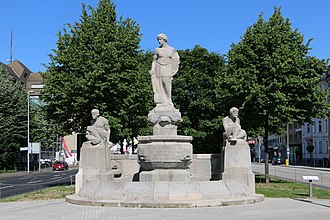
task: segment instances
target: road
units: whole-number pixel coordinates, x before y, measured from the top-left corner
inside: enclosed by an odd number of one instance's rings
[[[16,195],[34,191],[40,189],[58,185],[74,184],[75,180],[75,175],[78,171],[78,169],[72,169],[67,171],[51,172],[45,172],[29,174],[21,175],[10,177],[4,179],[0,179],[0,199]]]
[[[328,168],[309,167],[307,166],[291,166],[291,165],[287,167],[282,165],[271,165],[270,163],[269,168],[269,174],[272,176],[279,177],[287,179],[296,181],[297,182],[307,182],[302,179],[302,176],[317,176],[319,177],[319,181],[313,181],[313,185],[316,185],[326,187],[330,189],[330,169]],[[264,174],[265,167],[265,163],[252,163],[252,168],[254,172],[258,172],[259,173]]]

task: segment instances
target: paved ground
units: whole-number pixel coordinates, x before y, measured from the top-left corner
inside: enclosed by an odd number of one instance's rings
[[[187,219],[192,220],[196,219],[209,220],[213,219],[238,220],[262,220],[287,219],[292,220],[296,219],[303,220],[309,220],[313,219],[317,220],[330,219],[330,200],[315,200],[317,199],[305,200],[290,199],[278,198],[274,199],[266,198],[264,202],[248,205],[208,208],[171,209],[166,208],[162,209],[158,208],[122,208],[83,206],[70,204],[63,200],[33,201],[6,203],[0,203],[0,220],[20,220],[24,219],[33,220],[78,220],[101,219],[123,219],[128,220],[133,219],[154,220],[158,219],[179,220]],[[22,171],[21,175],[25,174]]]
[[[201,219],[205,220],[218,219],[256,220],[260,219],[264,220],[271,219],[294,219],[305,220],[316,219],[314,220],[330,219],[330,200],[303,200],[285,199],[281,198],[273,199],[266,198],[264,202],[248,205],[208,208],[171,209],[141,208],[124,208],[100,207],[73,205],[62,200],[36,201],[5,203],[0,203],[0,220],[20,220],[24,219],[35,220],[69,220],[110,219],[123,219],[127,220],[134,219],[148,220],[163,219],[173,220],[184,219]]]

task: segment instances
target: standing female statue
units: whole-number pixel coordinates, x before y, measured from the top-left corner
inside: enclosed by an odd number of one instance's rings
[[[150,71],[152,84],[154,95],[154,100],[157,106],[162,105],[166,106],[169,105],[173,105],[171,97],[171,87],[173,76],[177,73],[179,64],[179,56],[175,49],[167,45],[168,37],[164,34],[160,34],[156,37],[160,45],[159,47],[155,49],[153,58],[152,67]]]

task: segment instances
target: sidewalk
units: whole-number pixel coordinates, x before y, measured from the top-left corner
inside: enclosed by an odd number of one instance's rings
[[[148,208],[121,208],[75,205],[68,203],[63,200],[35,201],[4,203],[0,203],[0,207],[1,219],[8,220],[19,220],[23,219],[36,220],[78,220],[101,219],[123,219],[127,220],[134,219],[148,220],[165,219],[173,220],[194,219],[207,219],[250,220],[285,219],[289,218],[291,219],[308,220],[312,219],[323,220],[329,219],[330,213],[330,200],[301,200],[278,198],[266,198],[264,202],[248,205],[232,206],[209,208],[170,209]]]
[[[290,165],[287,167],[296,168],[308,169],[312,170],[325,171],[330,171],[330,168],[324,167],[314,167],[310,166],[294,165]]]

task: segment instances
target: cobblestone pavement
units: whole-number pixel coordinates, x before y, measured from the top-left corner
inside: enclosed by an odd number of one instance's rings
[[[128,220],[133,219],[153,220],[157,219],[180,220],[187,219],[191,220],[196,219],[201,219],[205,220],[218,219],[256,220],[260,219],[264,220],[271,219],[297,219],[301,220],[308,219],[315,219],[319,220],[326,219],[330,219],[330,200],[302,200],[278,198],[274,199],[266,198],[265,201],[259,203],[247,205],[207,208],[184,208],[180,209],[170,208],[123,208],[109,207],[87,206],[75,205],[68,203],[63,200],[33,201],[4,203],[0,203],[0,220],[20,220],[24,219],[33,220],[78,220],[101,219],[109,219],[113,220],[120,219]]]

